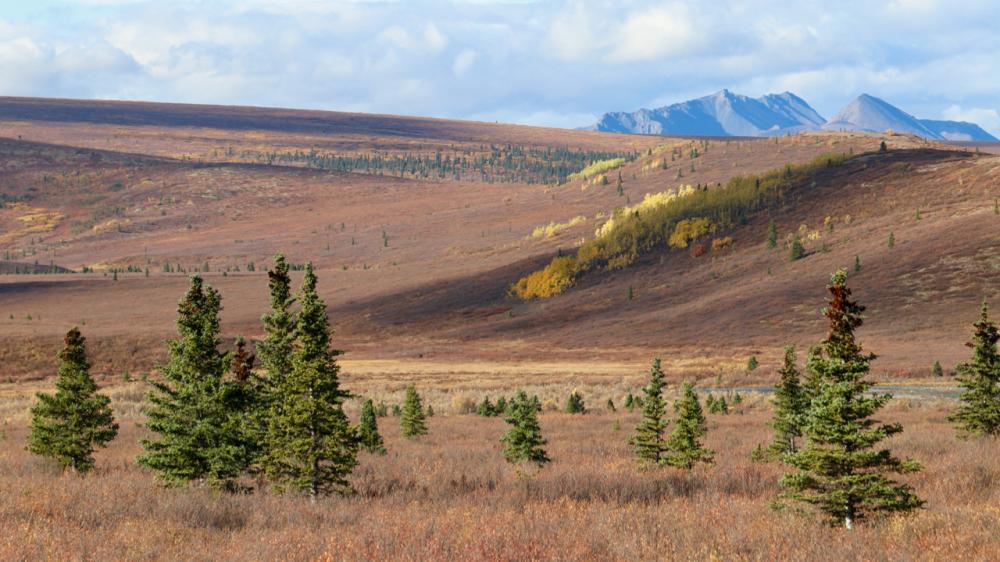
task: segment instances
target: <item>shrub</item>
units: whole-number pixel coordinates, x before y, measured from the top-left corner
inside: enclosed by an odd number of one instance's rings
[[[727,236],[725,237],[712,240],[712,251],[719,251],[723,249],[730,248],[733,244],[733,240],[731,236]]]
[[[805,256],[805,249],[801,242],[801,240],[797,235],[793,240],[790,249],[790,261],[796,261],[801,258]]]
[[[678,222],[668,240],[668,245],[673,248],[687,248],[690,242],[715,230],[715,227],[708,218],[698,217],[700,218],[685,219]]]
[[[571,286],[575,279],[577,271],[575,258],[571,256],[564,256],[556,258],[541,271],[537,271],[521,279],[511,287],[511,292],[522,300],[529,300],[535,298],[547,298],[561,293]]]
[[[581,215],[575,217],[564,223],[551,222],[547,225],[538,226],[532,231],[531,238],[539,239],[540,238],[550,238],[562,231],[582,223],[586,221],[586,217]]]

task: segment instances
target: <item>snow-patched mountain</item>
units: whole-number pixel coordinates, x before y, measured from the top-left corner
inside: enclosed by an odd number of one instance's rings
[[[925,138],[940,139],[939,135],[923,124],[919,119],[880,99],[866,94],[862,94],[846,106],[822,127],[827,130],[844,131],[883,132],[890,129],[897,132],[914,134]]]
[[[862,94],[844,108],[824,126],[824,129],[837,131],[842,130],[873,132],[880,133],[890,129],[896,132],[910,133],[933,140],[972,141],[996,141],[997,139],[975,124],[966,122],[939,120],[918,119],[883,100],[867,94]]]
[[[997,139],[975,124],[966,122],[920,119],[874,96],[862,94],[827,122],[803,99],[789,92],[753,98],[723,90],[712,95],[655,109],[641,109],[635,112],[614,112],[605,114],[598,122],[587,129],[600,131],[645,134],[692,136],[770,136],[822,129],[834,131],[856,131],[880,133],[890,129],[897,132],[914,134],[931,140],[974,141],[996,141]]]
[[[758,98],[751,98],[724,89],[712,95],[655,109],[641,109],[633,113],[623,112],[608,113],[588,129],[600,131],[644,134],[726,136],[771,136],[817,129],[826,121],[803,100],[790,92],[771,94]]]

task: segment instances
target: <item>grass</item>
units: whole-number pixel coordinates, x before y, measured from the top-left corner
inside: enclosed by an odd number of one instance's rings
[[[542,225],[533,229],[530,238],[536,239],[540,239],[553,237],[562,231],[573,227],[586,221],[586,217],[580,215],[574,217],[568,221],[563,223],[551,222],[547,225]]]
[[[913,515],[869,523],[851,532],[827,527],[808,516],[770,510],[781,468],[748,461],[753,446],[768,439],[768,408],[759,400],[749,400],[745,415],[709,416],[708,445],[717,451],[717,465],[687,474],[674,469],[641,471],[633,464],[626,442],[639,414],[592,413],[582,416],[543,412],[540,419],[553,464],[536,474],[522,475],[503,461],[498,440],[507,427],[501,419],[439,414],[429,420],[430,435],[412,443],[400,438],[396,418],[378,420],[390,453],[384,457],[365,455],[351,479],[357,494],[310,504],[305,498],[277,495],[265,490],[252,495],[222,495],[206,489],[166,490],[132,461],[139,450],[138,409],[122,409],[122,435],[106,450],[99,452],[95,473],[85,478],[58,474],[24,450],[25,420],[12,420],[0,448],[0,559],[364,560],[368,559],[567,560],[875,560],[988,560],[1000,547],[1000,458],[981,442],[956,440],[945,418],[945,402],[896,403],[883,413],[888,420],[902,422],[907,430],[891,442],[897,453],[922,460],[926,470],[907,479],[928,502],[927,508]],[[117,407],[139,399],[119,393],[115,401]]]

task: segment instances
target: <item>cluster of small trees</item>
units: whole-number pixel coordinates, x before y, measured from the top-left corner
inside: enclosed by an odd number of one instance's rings
[[[255,358],[239,338],[234,352],[220,351],[219,330],[220,295],[196,276],[178,307],[178,338],[168,342],[169,359],[160,369],[162,380],[151,382],[146,426],[151,433],[137,462],[154,470],[169,484],[203,482],[228,490],[239,490],[239,478],[247,473],[266,477],[276,489],[302,492],[312,497],[351,489],[347,479],[357,463],[358,449],[385,454],[385,445],[377,426],[378,411],[371,399],[363,402],[358,426],[351,425],[342,406],[353,395],[340,386],[337,359],[341,352],[332,348],[325,304],[316,292],[316,275],[309,264],[297,296],[292,294],[287,264],[279,253],[274,270],[268,271],[271,309],[263,318],[265,338],[256,345],[262,370],[254,371]],[[897,458],[879,443],[903,430],[899,424],[882,424],[872,417],[891,400],[891,395],[871,393],[874,383],[865,380],[875,355],[864,352],[853,333],[862,324],[864,307],[852,300],[844,269],[831,276],[829,306],[823,310],[831,325],[827,338],[809,352],[804,381],[797,368],[794,348],[787,347],[774,397],[773,442],[755,452],[755,459],[783,461],[791,470],[781,478],[782,498],[814,505],[832,521],[847,526],[876,513],[911,511],[924,503],[909,486],[893,481],[888,475],[920,471],[918,462]],[[83,336],[75,327],[66,336],[55,394],[40,394],[33,411],[28,448],[82,474],[93,468],[93,450],[110,442],[118,434],[108,397],[99,394],[89,372]],[[700,463],[713,464],[714,452],[703,445],[708,423],[692,384],[685,382],[673,407],[673,421],[667,419],[666,380],[659,359],[655,359],[641,396],[626,395],[625,408],[641,408],[642,417],[628,443],[643,466],[670,466],[690,470]],[[960,406],[949,416],[963,436],[1000,437],[1000,334],[984,303],[971,343],[972,359],[957,368],[963,392]],[[538,397],[519,391],[511,398],[479,403],[477,414],[504,417],[511,428],[501,439],[504,457],[511,463],[549,463],[537,416],[541,408]],[[401,435],[409,440],[428,433],[426,418],[434,413],[411,385],[399,410]],[[567,398],[566,413],[585,413],[583,397],[574,391]],[[710,410],[725,403],[710,396]]]

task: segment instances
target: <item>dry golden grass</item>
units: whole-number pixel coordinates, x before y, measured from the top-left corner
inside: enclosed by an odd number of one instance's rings
[[[141,382],[112,391],[122,419],[122,433],[109,449],[99,452],[96,472],[84,478],[59,474],[24,451],[26,419],[19,415],[9,423],[6,441],[0,444],[0,559],[95,560],[356,560],[379,559],[416,560],[990,560],[1000,549],[1000,463],[995,442],[957,441],[945,419],[945,403],[899,401],[883,417],[903,422],[907,431],[891,443],[898,453],[924,461],[925,471],[909,478],[928,506],[912,516],[872,522],[851,532],[827,527],[809,517],[770,509],[781,467],[749,462],[752,447],[768,438],[768,410],[761,399],[752,400],[743,415],[711,416],[708,444],[717,451],[717,465],[687,474],[673,469],[641,471],[633,464],[625,442],[639,415],[597,412],[582,416],[546,412],[540,419],[554,462],[539,473],[524,478],[503,462],[498,441],[506,426],[500,419],[442,414],[430,419],[430,435],[416,442],[401,441],[394,417],[379,420],[390,453],[384,457],[364,455],[352,479],[357,495],[345,498],[333,497],[311,506],[304,498],[275,495],[265,489],[247,496],[230,496],[203,489],[166,490],[133,462],[143,430],[138,428]]]

